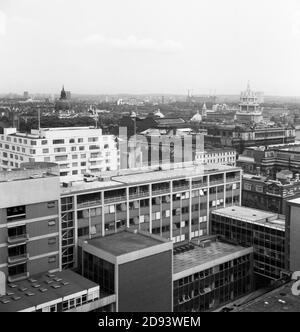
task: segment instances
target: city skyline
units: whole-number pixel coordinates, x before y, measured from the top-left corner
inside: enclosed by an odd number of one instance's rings
[[[284,96],[300,96],[299,88],[300,79],[297,73],[300,50],[300,4],[293,0],[285,2],[278,1],[270,7],[270,1],[252,1],[251,7],[234,0],[225,3],[217,0],[200,2],[192,0],[187,4],[182,1],[141,1],[132,0],[125,3],[118,0],[108,1],[56,1],[18,0],[10,1],[2,0],[0,6],[0,70],[2,78],[0,85],[0,93],[31,91],[33,93],[56,93],[63,82],[73,93],[88,94],[168,94],[185,95],[190,88],[195,95],[205,95],[215,90],[220,95],[237,95],[249,79],[256,91],[265,91],[265,95]]]

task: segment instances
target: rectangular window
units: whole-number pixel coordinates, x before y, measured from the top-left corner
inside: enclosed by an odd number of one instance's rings
[[[51,245],[56,243],[56,238],[49,238],[48,240],[48,244]]]
[[[50,201],[52,202],[48,202],[47,205],[48,208],[54,208],[55,206],[55,201]]]
[[[56,262],[56,256],[50,256],[48,259],[48,263],[52,263]]]
[[[64,144],[64,139],[55,139],[57,140],[53,140],[53,144]]]

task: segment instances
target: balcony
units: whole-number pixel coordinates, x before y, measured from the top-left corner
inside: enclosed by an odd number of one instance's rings
[[[134,199],[142,197],[146,197],[149,196],[149,192],[138,192],[140,193],[131,194],[129,195],[129,199]]]
[[[126,200],[128,198],[125,196],[120,196],[116,197],[106,198],[104,201],[105,204],[109,204],[112,203]]]
[[[23,254],[22,254],[14,256],[9,256],[7,260],[8,262],[8,264],[10,264],[25,263],[29,258],[29,254],[27,253]]]
[[[7,216],[7,222],[11,222],[20,220],[25,219],[26,219],[26,213],[22,213],[20,214],[19,214]]]
[[[97,157],[90,157],[89,159],[90,163],[92,161],[103,161],[104,157],[103,159],[103,156],[99,156]]]
[[[207,187],[207,182],[202,182],[200,183],[192,183],[192,187],[193,189],[198,188]]]
[[[181,191],[185,191],[190,189],[189,185],[185,185],[183,186],[173,186],[173,192]]]
[[[20,234],[22,235],[10,236],[8,237],[7,241],[9,245],[13,245],[18,244],[25,243],[27,242],[29,238],[28,234]]]
[[[226,182],[228,183],[229,182],[235,182],[240,181],[240,176],[235,176],[237,177],[230,177],[226,178]]]
[[[29,272],[26,272],[12,276],[8,276],[8,281],[11,283],[21,281],[27,279],[29,276]]]
[[[157,195],[165,194],[166,193],[170,193],[170,188],[166,188],[164,189],[153,190],[152,192],[152,196]]]
[[[77,204],[77,208],[79,208],[90,207],[100,205],[102,204],[102,201],[100,200],[94,200],[92,201],[88,201],[80,203]]]

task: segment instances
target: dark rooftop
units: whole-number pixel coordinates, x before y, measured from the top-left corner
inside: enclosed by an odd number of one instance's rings
[[[291,289],[294,282],[289,283],[284,285],[270,292],[245,305],[238,310],[240,312],[300,312],[300,296],[293,295]]]
[[[141,232],[136,233],[129,231],[125,230],[120,232],[103,237],[96,238],[91,240],[87,240],[88,244],[96,247],[116,256],[118,256],[158,245],[169,241],[161,239],[152,235]]]
[[[25,280],[11,283],[7,285],[6,294],[8,295],[0,296],[0,312],[15,312],[27,309],[61,298],[86,290],[99,286],[93,282],[70,270],[65,270],[61,272],[51,273],[46,273],[33,276]]]

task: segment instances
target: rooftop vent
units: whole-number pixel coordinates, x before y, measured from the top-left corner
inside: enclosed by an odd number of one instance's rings
[[[45,280],[45,283],[49,285],[49,284],[53,283],[53,280]]]
[[[10,303],[10,300],[6,299],[1,299],[0,302],[2,302],[4,304]]]
[[[21,299],[21,297],[16,295],[17,296],[13,296],[12,299],[15,301],[17,301]]]
[[[38,288],[42,285],[38,284],[35,284],[31,286],[34,288]]]
[[[55,289],[57,289],[61,287],[60,285],[57,284],[50,286]]]
[[[11,288],[17,288],[19,286],[16,284],[9,284],[8,286]]]
[[[57,275],[49,273],[46,275],[50,278],[53,278]]]
[[[34,293],[29,291],[30,292],[26,292],[26,295],[30,297],[30,296],[34,296],[35,294]]]
[[[39,291],[43,293],[47,291],[49,289],[45,288],[40,288]]]
[[[24,287],[20,287],[19,290],[23,292],[24,292],[29,288]]]

